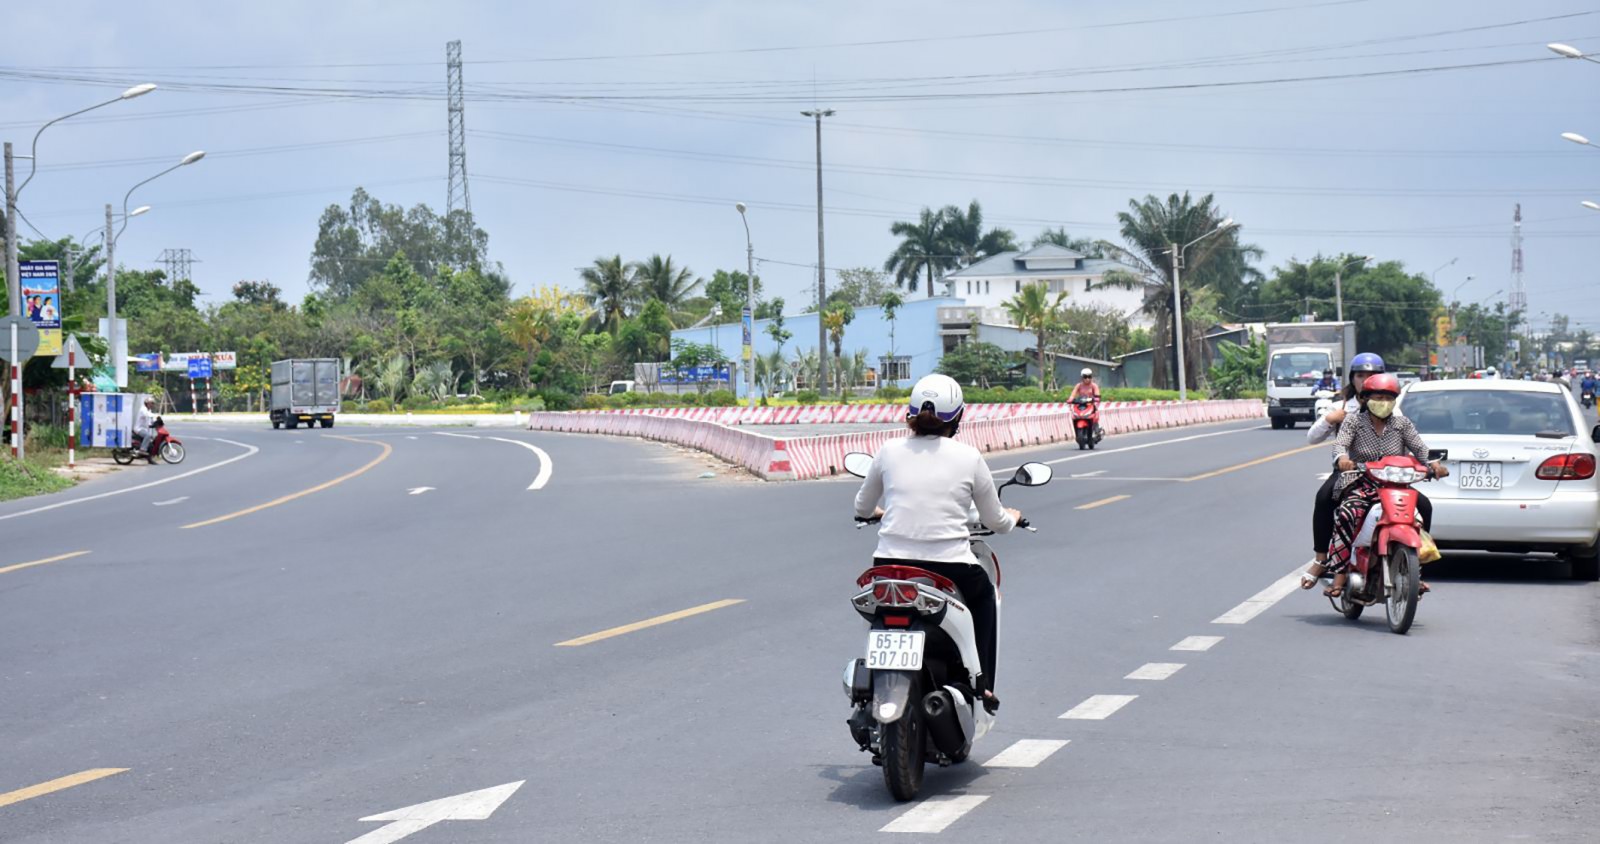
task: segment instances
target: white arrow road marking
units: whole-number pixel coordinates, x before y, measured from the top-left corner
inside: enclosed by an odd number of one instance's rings
[[[390,821],[387,825],[352,840],[346,844],[390,844],[421,830],[446,820],[486,820],[526,781],[518,781],[418,804],[391,811],[361,818],[363,822]]]
[[[43,512],[74,504],[86,502],[149,488],[205,472],[249,457],[259,452],[259,447],[220,438],[215,438],[217,441],[247,449],[246,453],[212,464],[150,482],[81,498],[75,498],[11,514],[0,516],[0,521]]]
[[[1010,746],[984,764],[985,768],[1007,767],[1020,768],[1034,768],[1055,752],[1068,744],[1068,740],[1045,740],[1023,739]]]
[[[553,471],[553,462],[547,453],[533,444],[518,440],[495,437],[486,437],[489,439],[518,445],[533,451],[540,461],[540,469],[534,480],[527,489],[532,490],[542,489],[549,480]]]
[[[419,438],[416,436],[412,436],[408,435],[406,438],[410,440],[416,440]]]
[[[959,795],[946,797],[929,798],[919,803],[888,824],[881,828],[881,832],[926,833],[939,833],[978,805],[988,799],[988,795]]]
[[[1097,470],[1099,471],[1069,475],[1073,478],[1087,478],[1105,474],[1107,470]]]
[[[181,496],[165,501],[153,502],[154,506],[166,506],[182,502],[188,499],[188,496]]]
[[[1103,720],[1137,698],[1137,695],[1094,695],[1059,717],[1061,719],[1088,720]]]
[[[412,488],[408,491],[409,495],[419,495],[429,491],[435,490],[437,488],[426,486],[418,486],[420,487]]]

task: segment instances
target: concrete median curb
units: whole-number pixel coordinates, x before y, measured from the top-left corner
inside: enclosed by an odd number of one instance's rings
[[[672,411],[707,411],[702,418],[637,410],[605,412],[539,412],[529,414],[528,429],[571,433],[628,436],[676,444],[709,453],[767,480],[804,480],[842,473],[844,454],[854,451],[874,453],[883,442],[907,435],[903,429],[779,438],[759,433],[760,423],[747,421],[735,426],[720,420],[740,417],[730,412],[744,411],[759,419],[750,408],[676,408]],[[989,453],[1073,440],[1072,414],[1061,405],[972,405],[970,409],[1028,407],[1033,411],[1012,410],[974,413],[975,418],[964,422],[957,438]],[[1102,408],[1101,425],[1110,435],[1207,423],[1265,417],[1265,405],[1257,399],[1190,402],[1151,402],[1108,404]],[[836,419],[841,422],[891,422],[903,417],[904,409],[897,405],[886,405],[895,415],[881,420],[873,418]],[[770,424],[816,422],[796,417],[766,423]],[[715,419],[708,417],[723,411],[729,414]],[[754,411],[788,409],[757,407]]]

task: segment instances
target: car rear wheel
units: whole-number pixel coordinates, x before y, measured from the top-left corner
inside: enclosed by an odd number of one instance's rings
[[[1571,565],[1571,575],[1574,580],[1591,581],[1600,580],[1600,545],[1592,545],[1586,548],[1571,552],[1566,555]]]

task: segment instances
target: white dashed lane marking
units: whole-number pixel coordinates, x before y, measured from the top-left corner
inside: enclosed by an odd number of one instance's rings
[[[919,803],[882,828],[881,832],[918,833],[940,833],[968,812],[988,799],[988,795],[958,795],[956,796],[929,798]]]
[[[1103,720],[1116,712],[1138,697],[1137,695],[1093,695],[1058,718],[1062,719],[1085,720]]]
[[[1207,651],[1225,638],[1220,636],[1189,636],[1179,642],[1169,649],[1173,651],[1187,651],[1200,652]]]
[[[1001,752],[984,764],[984,768],[1034,768],[1055,752],[1068,744],[1067,740],[1045,740],[1026,739],[1018,741]]]
[[[1186,664],[1174,663],[1147,663],[1128,675],[1123,679],[1134,680],[1163,680],[1169,678],[1183,668]]]
[[[1298,590],[1302,568],[1297,568],[1234,608],[1213,620],[1212,624],[1245,624],[1271,607],[1284,597]]]

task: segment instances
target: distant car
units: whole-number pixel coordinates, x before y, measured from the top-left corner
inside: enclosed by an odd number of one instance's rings
[[[1395,374],[1402,389],[1411,384],[1418,383],[1423,379],[1416,372],[1397,372]]]
[[[1399,408],[1416,426],[1431,450],[1442,451],[1451,476],[1420,487],[1434,503],[1433,535],[1440,547],[1514,553],[1547,552],[1560,554],[1571,562],[1574,578],[1600,580],[1600,480],[1596,476],[1596,441],[1600,436],[1600,425],[1591,431],[1571,392],[1554,383],[1493,379],[1460,379],[1415,383],[1400,396]]]
[[[609,395],[616,395],[630,392],[635,389],[636,382],[632,380],[617,380],[610,383],[607,393]]]

